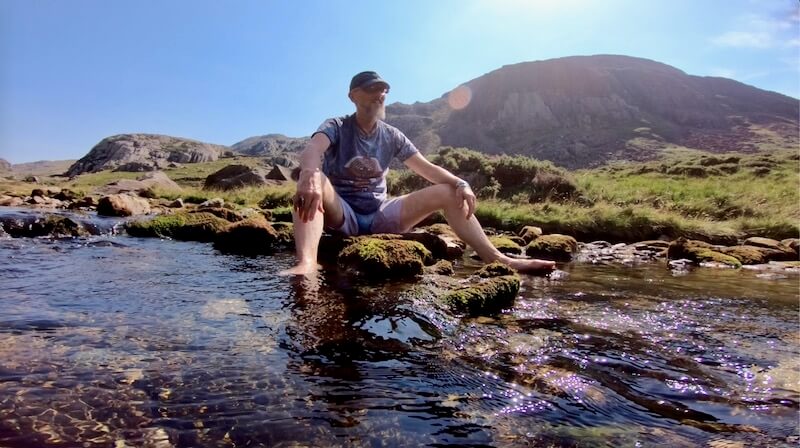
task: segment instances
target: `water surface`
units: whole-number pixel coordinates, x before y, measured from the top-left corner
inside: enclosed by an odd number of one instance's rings
[[[796,446],[800,381],[797,275],[706,269],[674,274],[662,262],[631,267],[576,264],[563,266],[570,275],[560,281],[526,276],[514,307],[496,316],[464,319],[408,294],[407,284],[366,284],[331,272],[312,282],[276,276],[293,261],[289,254],[251,258],[219,254],[211,245],[107,235],[81,239],[0,239],[0,446],[457,446],[726,446]],[[464,276],[476,267],[469,263],[458,270]]]

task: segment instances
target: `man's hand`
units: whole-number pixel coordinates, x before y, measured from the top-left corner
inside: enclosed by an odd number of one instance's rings
[[[476,206],[477,199],[468,183],[461,181],[456,188],[456,195],[460,204],[459,208],[464,209],[466,218],[469,219],[474,213]]]
[[[302,170],[299,176],[296,193],[293,198],[293,207],[302,221],[307,222],[313,219],[317,211],[324,213],[322,198],[322,176],[319,170],[308,171]]]

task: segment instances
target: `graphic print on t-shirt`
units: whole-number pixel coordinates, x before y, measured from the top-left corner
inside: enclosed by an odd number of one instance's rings
[[[372,157],[356,156],[349,160],[344,166],[348,176],[352,180],[353,185],[359,187],[365,187],[370,186],[375,179],[381,177],[383,171],[377,158]]]

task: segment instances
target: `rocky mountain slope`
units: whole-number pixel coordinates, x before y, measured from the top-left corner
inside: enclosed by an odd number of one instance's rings
[[[281,134],[267,134],[267,135],[251,137],[234,144],[230,147],[233,152],[251,156],[257,156],[266,158],[268,162],[286,166],[291,166],[297,163],[297,153],[302,150],[305,145],[309,140],[309,137],[298,138],[288,137]]]
[[[72,176],[88,172],[95,172],[107,169],[116,169],[122,171],[150,171],[166,167],[171,163],[195,163],[216,160],[228,150],[226,146],[210,144],[188,139],[162,135],[146,134],[121,134],[105,138],[88,152],[88,154],[73,164],[65,174]]]
[[[509,65],[472,80],[431,102],[408,105],[397,103],[387,106],[387,121],[401,129],[423,150],[431,150],[441,145],[467,147],[488,153],[524,154],[572,168],[597,165],[613,159],[638,160],[651,158],[666,145],[678,145],[713,151],[748,151],[766,143],[782,147],[798,145],[798,118],[800,103],[797,99],[766,91],[724,78],[691,76],[673,67],[650,60],[625,56],[600,55],[571,57]]]

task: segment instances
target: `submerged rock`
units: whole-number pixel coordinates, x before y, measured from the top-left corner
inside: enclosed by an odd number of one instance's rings
[[[503,276],[487,278],[459,289],[445,293],[439,300],[451,310],[458,313],[462,313],[473,316],[496,313],[512,305],[519,291],[520,279],[518,275],[503,275]]]
[[[541,236],[533,240],[526,248],[526,255],[533,258],[538,258],[557,261],[569,261],[574,257],[578,250],[578,244],[574,237],[560,234],[550,234]]]
[[[375,279],[389,278],[412,277],[421,274],[424,266],[432,261],[431,253],[420,242],[396,239],[381,239],[370,236],[351,238],[352,242],[339,253],[338,262],[342,266]]]
[[[90,234],[81,224],[67,217],[58,215],[46,215],[43,217],[37,217],[32,221],[21,219],[4,219],[2,222],[2,228],[10,237],[53,237],[57,238],[86,236]]]
[[[477,276],[484,278],[495,277],[509,275],[513,275],[518,274],[516,270],[500,262],[496,261],[485,265],[479,269],[476,273]]]

